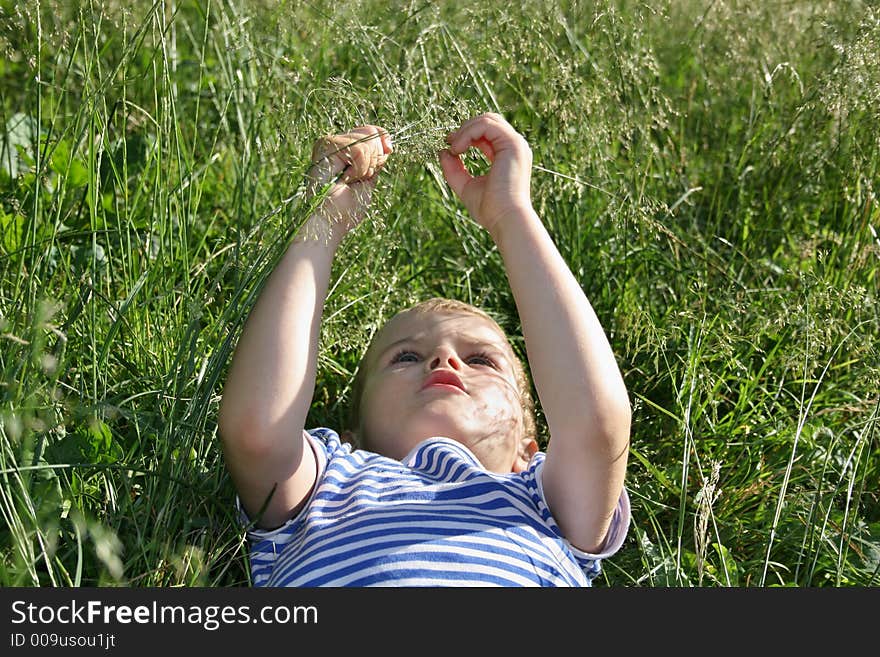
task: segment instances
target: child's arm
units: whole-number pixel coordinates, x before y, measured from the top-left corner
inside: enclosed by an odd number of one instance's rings
[[[627,390],[606,336],[591,305],[530,204],[531,151],[525,140],[498,114],[486,114],[470,120],[448,137],[449,149],[441,154],[441,164],[448,182],[475,219],[489,231],[502,256],[521,321],[530,368],[551,435],[542,477],[546,500],[562,532],[573,545],[587,552],[595,552],[603,543],[622,490],[628,453],[631,412]],[[464,167],[459,156],[474,145],[493,163],[487,175],[473,178]]]
[[[306,222],[267,281],[248,319],[235,351],[224,388],[219,415],[219,428],[226,464],[245,510],[254,518],[272,493],[271,501],[259,518],[259,526],[269,528],[284,523],[305,501],[316,479],[316,460],[305,438],[304,427],[314,391],[318,342],[324,301],[328,288],[333,257],[343,238],[362,218],[375,183],[375,177],[391,150],[389,137],[374,126],[365,126],[345,135],[325,138],[315,144],[310,177],[315,190],[336,179],[325,201]]]

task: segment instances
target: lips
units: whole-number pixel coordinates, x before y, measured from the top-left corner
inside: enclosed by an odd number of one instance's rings
[[[460,378],[453,372],[449,370],[436,370],[428,376],[422,386],[422,390],[432,386],[450,386],[455,387],[464,392],[466,392],[464,385]]]

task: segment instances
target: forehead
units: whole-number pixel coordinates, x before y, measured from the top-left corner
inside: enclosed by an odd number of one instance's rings
[[[493,322],[476,314],[449,312],[424,312],[404,311],[393,317],[381,330],[374,343],[374,350],[377,355],[397,342],[410,340],[414,341],[433,340],[450,337],[464,338],[469,341],[490,344],[506,350],[510,349],[507,338]]]

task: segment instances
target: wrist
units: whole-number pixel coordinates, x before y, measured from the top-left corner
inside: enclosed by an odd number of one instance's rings
[[[509,234],[516,231],[521,228],[535,223],[542,225],[540,219],[530,203],[512,207],[499,214],[499,215],[488,231],[494,242],[500,248],[502,243]]]
[[[342,218],[332,218],[317,212],[309,217],[302,225],[294,238],[294,242],[304,243],[311,242],[335,249],[339,246],[349,231],[349,222]]]

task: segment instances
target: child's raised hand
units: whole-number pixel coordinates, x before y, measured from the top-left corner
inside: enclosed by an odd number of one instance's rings
[[[357,225],[364,215],[376,183],[376,177],[392,150],[390,135],[384,130],[374,125],[364,125],[346,133],[322,137],[315,142],[312,152],[312,164],[309,177],[315,192],[329,182],[333,185],[316,213],[320,217],[341,226],[346,232]]]
[[[447,181],[474,219],[493,234],[499,221],[509,213],[531,209],[530,186],[532,158],[531,150],[525,139],[499,114],[489,113],[470,119],[447,137],[448,149],[440,152],[440,163]],[[477,147],[488,159],[492,166],[487,174],[475,177],[465,168],[460,156],[472,147]]]

